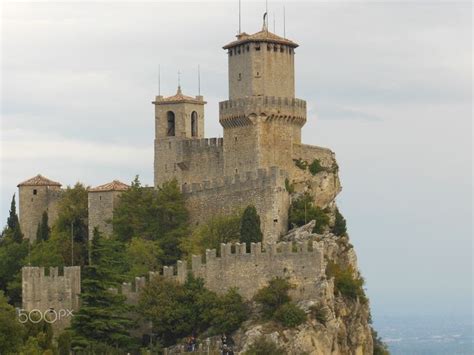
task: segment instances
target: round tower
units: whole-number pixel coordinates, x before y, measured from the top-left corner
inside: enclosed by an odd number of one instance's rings
[[[48,213],[48,222],[50,226],[55,222],[58,214],[57,204],[61,193],[61,184],[38,174],[38,175],[17,185],[19,189],[19,214],[20,226],[25,238],[33,242],[36,240],[36,236],[37,228],[45,211]]]

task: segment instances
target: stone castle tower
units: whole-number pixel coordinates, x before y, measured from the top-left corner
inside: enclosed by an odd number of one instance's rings
[[[58,214],[58,202],[62,192],[60,183],[51,180],[39,174],[38,175],[23,182],[17,185],[19,189],[19,217],[21,229],[25,238],[31,241],[35,241],[37,229],[42,217],[43,213],[47,211],[49,226],[53,225],[57,218]]]

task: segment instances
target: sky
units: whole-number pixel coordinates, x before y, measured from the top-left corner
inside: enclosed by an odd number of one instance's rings
[[[355,247],[375,318],[387,315],[455,315],[472,313],[472,33],[472,11],[470,2],[334,2],[285,1],[286,17],[286,36],[300,44],[296,51],[296,96],[308,102],[308,121],[303,130],[303,143],[328,147],[337,154],[343,188],[336,201],[347,220],[351,240]],[[206,137],[223,136],[218,120],[218,102],[228,99],[227,56],[222,46],[233,40],[238,30],[238,1],[202,2],[108,2],[7,2],[2,4],[1,71],[1,129],[0,222],[5,224],[11,199],[19,182],[40,173],[67,186],[79,181],[92,186],[118,179],[129,183],[138,173],[143,183],[152,185],[154,117],[152,101],[158,93],[158,65],[161,69],[161,93],[166,96],[176,93],[178,69],[181,73],[181,85],[186,95],[197,95],[197,66],[201,72],[201,92],[206,100]],[[251,33],[261,30],[265,1],[242,1],[242,30]],[[283,35],[283,1],[268,1],[270,30]]]

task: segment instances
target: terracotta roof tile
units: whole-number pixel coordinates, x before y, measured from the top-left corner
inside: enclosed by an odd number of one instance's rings
[[[123,191],[128,190],[130,186],[117,180],[113,180],[112,182],[95,187],[88,190],[90,192],[97,192],[116,191]]]
[[[53,181],[39,174],[38,175],[20,183],[17,185],[18,187],[23,186],[60,186],[62,185],[58,182]]]
[[[223,47],[224,49],[228,49],[237,45],[243,44],[249,42],[269,42],[287,45],[294,48],[298,47],[298,44],[288,39],[284,38],[272,33],[265,29],[263,29],[256,33],[250,35],[244,32],[237,35],[237,40],[234,41],[228,44]]]

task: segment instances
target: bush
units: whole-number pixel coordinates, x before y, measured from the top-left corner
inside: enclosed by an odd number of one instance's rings
[[[293,183],[292,185],[287,177],[285,180],[285,188],[288,193],[291,194],[295,192],[295,189]]]
[[[314,305],[310,307],[310,312],[311,318],[315,319],[316,320],[320,323],[324,325],[326,325],[327,319],[327,313],[325,309],[320,305]]]
[[[302,323],[306,320],[306,316],[305,312],[294,303],[286,303],[279,307],[274,314],[274,319],[278,321],[282,324],[287,327],[296,327]]]
[[[355,272],[352,267],[343,267],[333,262],[328,262],[326,270],[326,274],[328,278],[334,277],[335,292],[338,291],[343,295],[341,296],[351,299],[358,299],[365,304],[367,301],[364,290],[363,291],[364,279],[361,277],[354,277]]]
[[[279,347],[272,341],[268,340],[263,336],[259,337],[256,340],[249,348],[243,355],[285,355],[285,351]]]
[[[320,162],[318,159],[314,159],[313,161],[308,167],[311,174],[314,175],[318,174],[318,173],[327,170],[323,167],[322,167]]]
[[[335,213],[335,223],[332,229],[332,233],[333,233],[338,236],[342,236],[346,235],[347,231],[346,225],[346,221],[345,219],[339,211],[337,207]]]
[[[372,333],[373,342],[374,346],[373,351],[373,355],[388,355],[390,354],[386,344],[385,344],[374,329],[371,329]]]
[[[325,228],[329,222],[329,218],[327,214],[320,208],[314,205],[314,199],[309,193],[305,193],[296,199],[292,201],[289,211],[289,228],[291,229],[293,225],[302,226],[313,220],[317,221],[312,232],[322,234]]]
[[[254,300],[261,305],[264,317],[268,319],[272,318],[277,309],[284,304],[289,302],[290,298],[288,292],[292,287],[290,283],[285,279],[278,277],[276,277],[271,280],[267,286],[259,290],[254,297]]]

